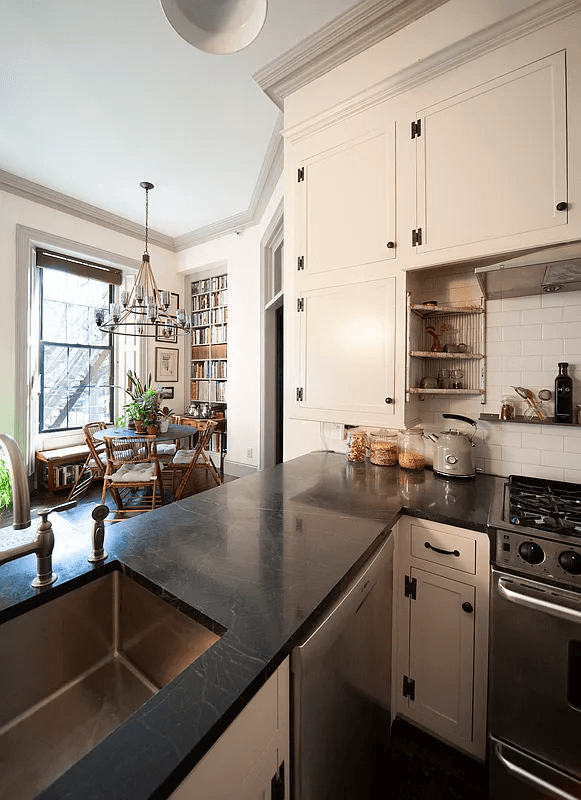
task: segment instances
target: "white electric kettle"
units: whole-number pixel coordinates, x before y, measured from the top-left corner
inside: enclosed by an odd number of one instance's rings
[[[449,429],[441,432],[439,436],[435,434],[426,434],[430,439],[436,443],[433,460],[433,472],[448,477],[472,477],[476,474],[474,452],[475,445],[472,440],[477,428],[476,422],[466,416],[445,413],[441,415],[447,419],[453,419],[468,423],[475,428],[470,435],[461,432],[455,429]]]

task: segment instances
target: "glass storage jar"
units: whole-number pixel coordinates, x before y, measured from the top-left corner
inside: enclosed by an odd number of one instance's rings
[[[393,430],[385,429],[380,429],[369,433],[369,442],[370,462],[376,465],[396,465],[398,452],[398,432]]]
[[[399,453],[398,458],[399,466],[411,470],[422,470],[425,466],[425,451],[423,433],[423,429],[419,428],[413,428],[400,431],[399,436]]]
[[[501,420],[515,420],[515,407],[514,402],[512,397],[508,395],[502,395],[501,400],[499,418]]]
[[[346,453],[349,461],[358,462],[364,461],[366,457],[367,437],[366,432],[356,429],[347,431],[347,444]]]

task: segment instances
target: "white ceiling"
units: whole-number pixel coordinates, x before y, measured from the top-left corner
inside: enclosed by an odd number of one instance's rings
[[[201,52],[185,42],[170,26],[157,0],[0,0],[0,169],[141,224],[144,218],[144,193],[138,184],[145,179],[156,185],[150,196],[150,226],[174,238],[247,210],[280,111],[251,78],[256,71],[354,5],[354,0],[270,0],[265,26],[256,41],[239,53],[219,56]]]

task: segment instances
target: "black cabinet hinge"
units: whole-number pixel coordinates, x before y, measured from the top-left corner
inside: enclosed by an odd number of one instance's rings
[[[409,578],[406,574],[404,585],[404,595],[414,600],[416,599],[417,587],[417,578]]]
[[[298,169],[298,182],[301,182],[305,180],[304,167],[302,167]]]
[[[280,765],[277,772],[271,780],[271,800],[284,800],[285,796],[284,762],[284,760]]]
[[[296,400],[298,401],[302,401],[303,399],[303,389],[301,388],[297,388],[296,391]]]
[[[297,301],[297,311],[300,312],[304,311],[304,299],[302,298],[298,298]]]
[[[303,270],[305,267],[304,260],[304,256],[299,256],[297,259],[297,270]]]
[[[415,699],[415,680],[411,679],[404,675],[403,678],[403,696],[408,698],[412,701],[416,700]]]
[[[422,246],[422,229],[418,227],[417,231],[416,229],[412,230],[412,247],[414,247],[418,245]]]
[[[421,136],[421,119],[411,122],[411,138],[413,139]]]

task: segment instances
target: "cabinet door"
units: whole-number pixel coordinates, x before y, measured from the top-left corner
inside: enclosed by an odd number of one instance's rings
[[[462,607],[467,602],[474,608],[475,600],[475,587],[454,580],[412,568],[411,577],[416,579],[416,598],[410,600],[409,655],[409,678],[415,681],[414,700],[407,699],[407,716],[434,730],[453,734],[455,739],[469,742],[472,737],[472,713],[474,657],[474,612],[467,613]]]
[[[374,132],[331,148],[302,162],[301,180],[297,182],[299,215],[303,217],[298,227],[297,257],[304,257],[304,276],[313,276],[391,259],[395,256],[395,248],[386,246],[395,241],[395,181],[394,177],[395,147],[394,127]]]
[[[556,53],[418,112],[417,119],[421,121],[421,133],[416,139],[417,175],[416,225],[421,231],[422,243],[415,248],[418,254],[519,235],[568,224],[568,211],[558,211],[556,205],[567,201],[566,101],[565,96],[565,52]]]
[[[347,417],[334,418],[324,412],[353,413],[364,419],[366,414],[392,415],[394,411],[395,277],[351,285],[306,291],[299,299],[303,302],[300,314],[300,386],[303,398],[298,400],[299,409],[312,413],[311,419],[349,422]]]

